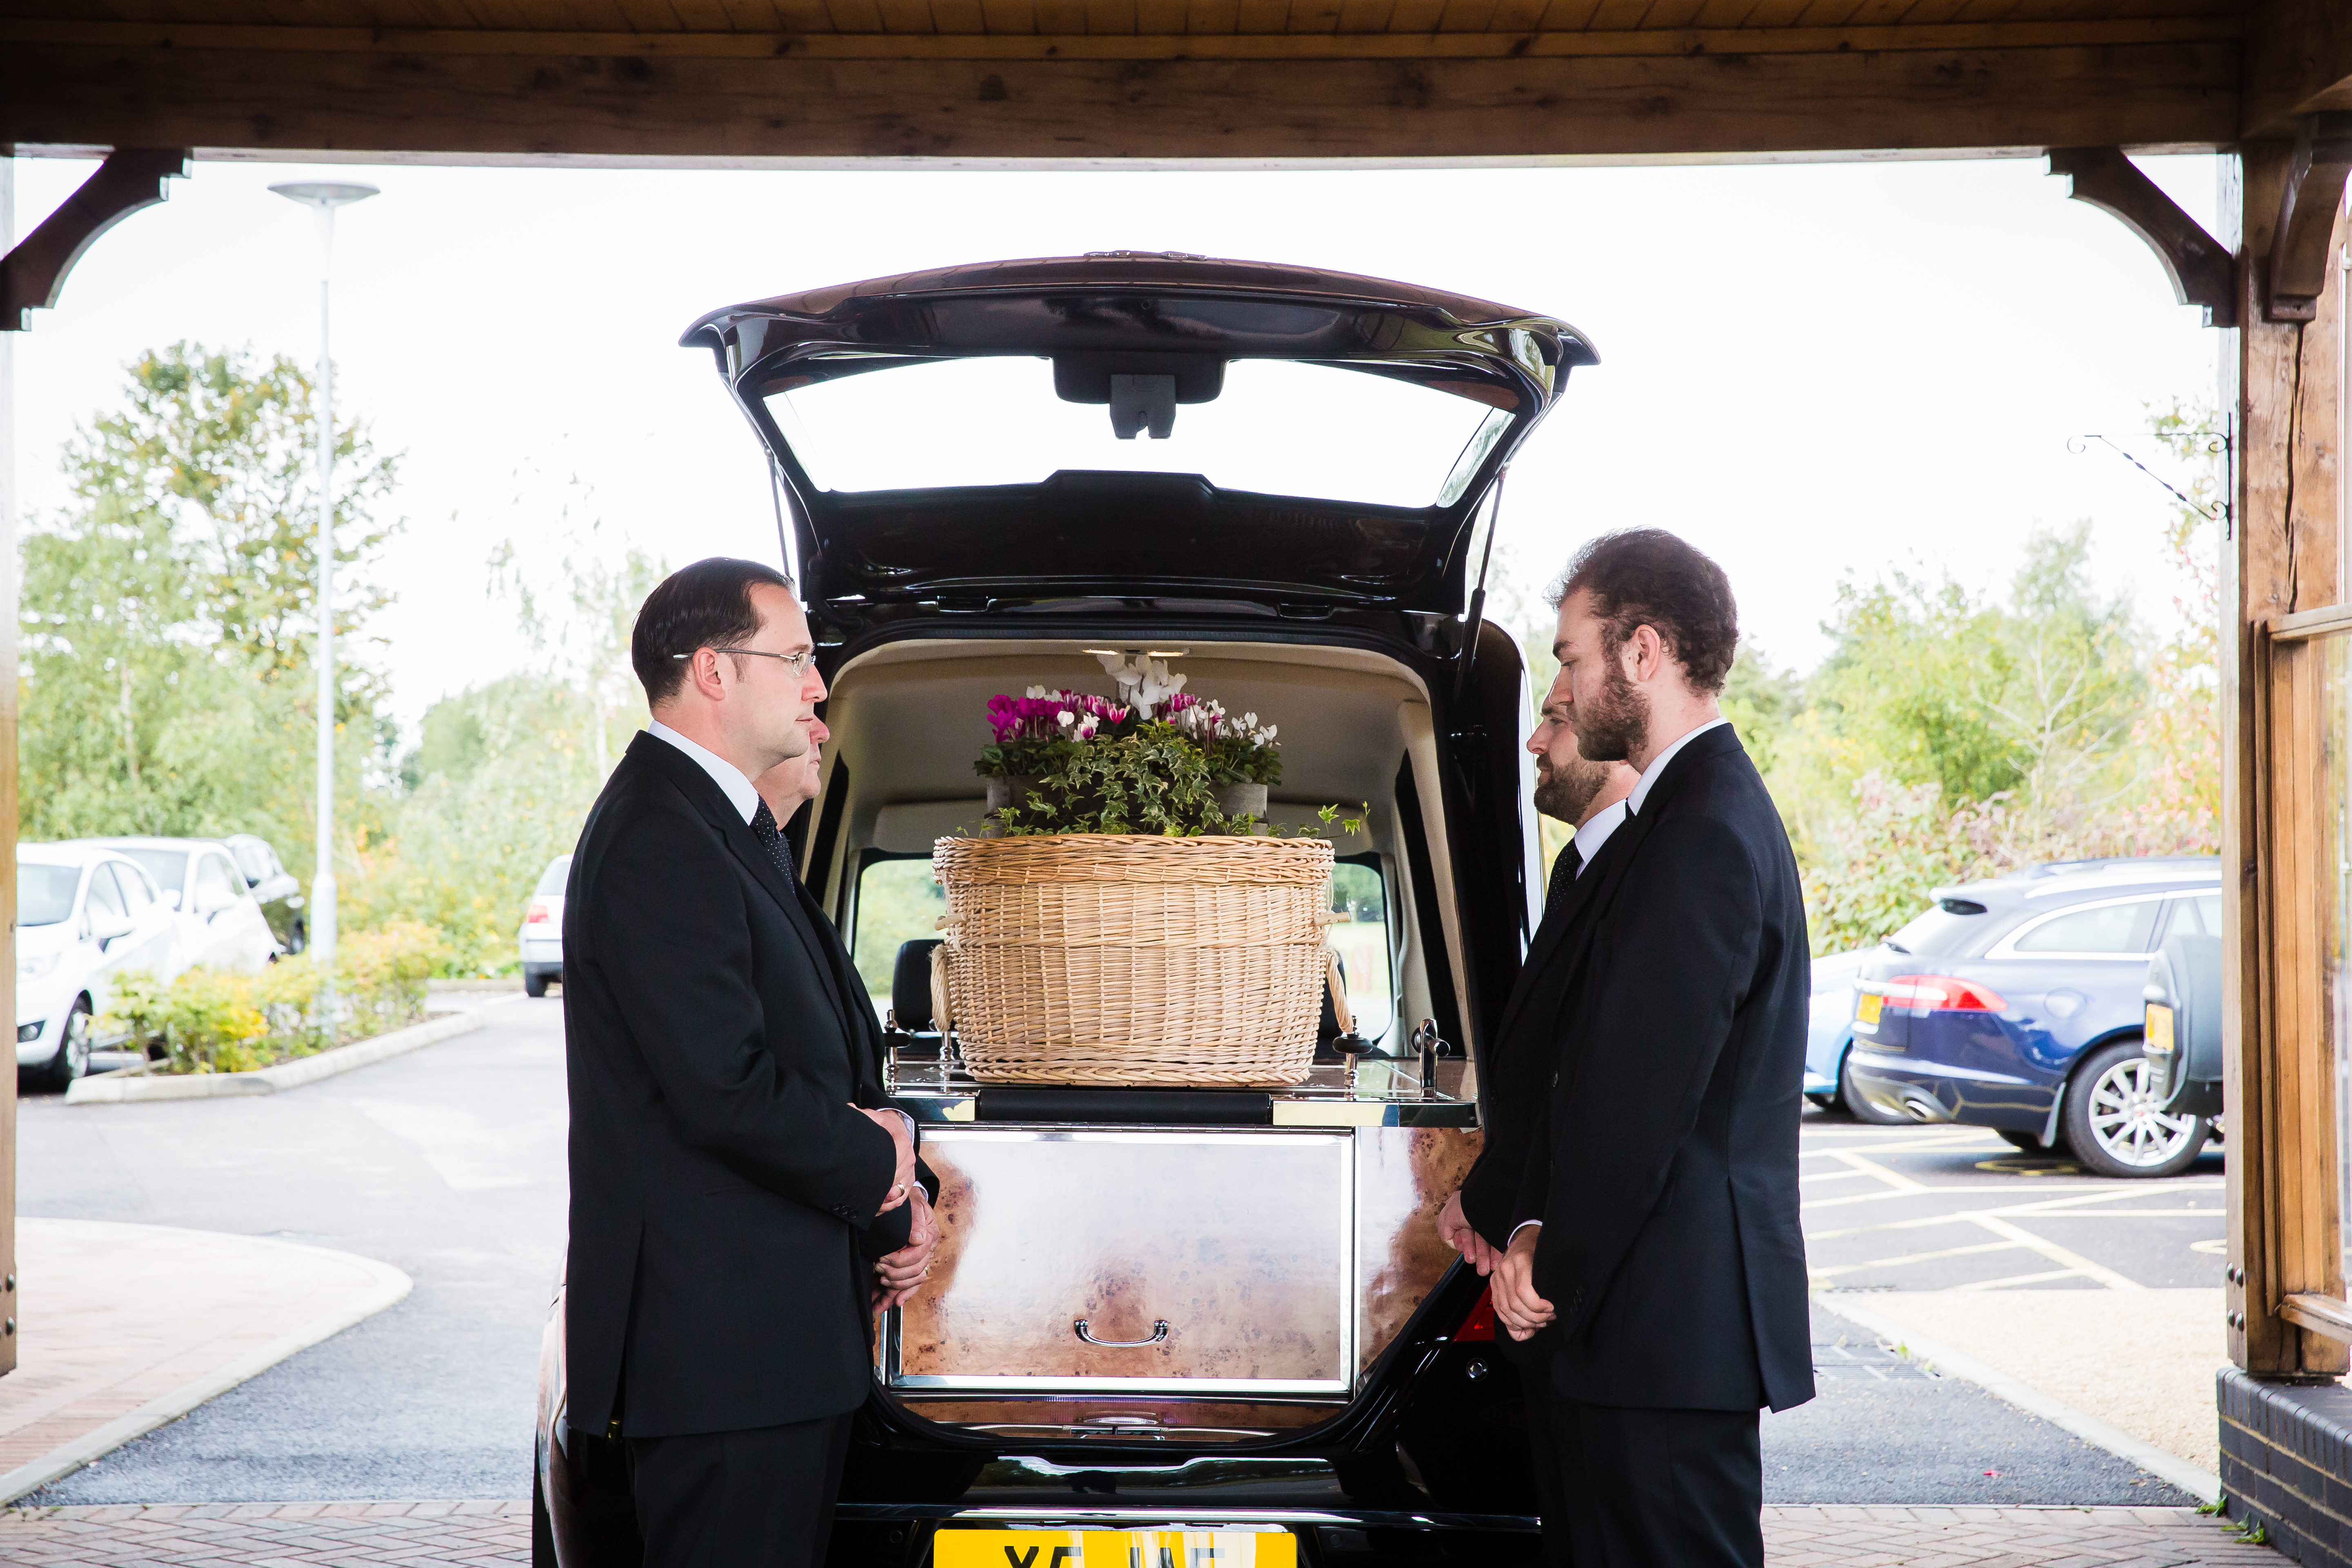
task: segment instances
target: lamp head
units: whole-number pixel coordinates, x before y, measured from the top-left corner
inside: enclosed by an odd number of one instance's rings
[[[291,200],[328,209],[364,199],[380,194],[380,188],[362,184],[348,183],[319,183],[299,182],[275,184],[269,187],[272,192]]]

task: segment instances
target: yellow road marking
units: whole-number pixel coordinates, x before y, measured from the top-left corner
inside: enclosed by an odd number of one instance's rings
[[[2006,1289],[2058,1279],[2081,1277],[2079,1271],[2070,1268],[1972,1282],[1953,1288],[1962,1291],[1981,1291]]]
[[[1870,1260],[1822,1268],[1809,1268],[1809,1272],[1817,1279],[1827,1279],[1842,1274],[1876,1268],[1904,1266],[1948,1258],[2016,1249],[2023,1244],[2012,1240],[1964,1246]]]
[[[2086,1277],[2096,1279],[2111,1289],[2137,1291],[2146,1288],[2116,1271],[2028,1231],[2001,1217],[1989,1215],[1973,1215],[1971,1222],[1994,1234],[2028,1247],[2062,1268],[2079,1271]]]

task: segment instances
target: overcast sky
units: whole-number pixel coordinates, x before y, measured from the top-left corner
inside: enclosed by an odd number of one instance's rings
[[[2032,529],[2092,519],[2103,579],[2162,614],[2173,587],[2158,553],[2166,496],[2105,449],[2069,453],[2069,436],[2108,432],[2177,478],[2146,434],[2146,405],[2213,397],[2216,344],[2138,240],[2027,160],[1829,165],[1294,173],[678,173],[391,167],[339,171],[384,191],[341,218],[335,330],[339,402],[404,460],[395,511],[407,521],[380,570],[399,600],[382,619],[402,719],[526,658],[510,616],[487,612],[484,562],[499,539],[542,535],[583,485],[613,545],[625,537],[677,564],[709,553],[777,554],[759,451],[702,352],[675,346],[689,321],[720,304],[946,263],[1111,249],[1165,249],[1314,265],[1430,284],[1568,319],[1591,335],[1602,363],[1581,372],[1513,470],[1503,534],[1529,575],[1549,574],[1589,533],[1637,522],[1672,527],[1718,557],[1733,577],[1747,633],[1781,665],[1811,666],[1841,577],[1925,563],[1981,587],[2006,581]],[[212,163],[99,241],[16,348],[19,508],[36,522],[63,503],[57,457],[78,422],[118,399],[123,364],[176,339],[313,360],[318,347],[310,216],[265,188],[321,169]],[[33,159],[17,163],[16,233],[44,217],[94,165]],[[2142,165],[2211,229],[2215,160],[2183,156]]]

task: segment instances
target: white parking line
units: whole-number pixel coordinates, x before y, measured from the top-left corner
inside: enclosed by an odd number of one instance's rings
[[[2005,1237],[2033,1250],[2063,1268],[2097,1280],[2112,1290],[2142,1290],[2145,1287],[2114,1270],[2037,1236],[2000,1217],[1990,1214],[1972,1216],[1972,1222],[1995,1235]]]
[[[2060,1279],[2082,1277],[2080,1269],[2063,1268],[2043,1272],[1969,1282],[1951,1289],[1961,1291],[1982,1291],[2007,1289]]]
[[[2013,1240],[1969,1245],[1887,1258],[1869,1259],[1864,1262],[1823,1268],[1811,1268],[1808,1272],[1817,1280],[1828,1280],[1839,1275],[1874,1268],[1903,1266],[1949,1258],[2017,1249],[2024,1244]]]
[[[1807,1241],[1829,1240],[1874,1232],[1913,1229],[1972,1221],[1983,1215],[2003,1218],[2037,1217],[2102,1217],[2086,1210],[2085,1205],[2108,1204],[2147,1194],[2136,1184],[2063,1197],[1936,1214],[1833,1230],[1807,1230]],[[2221,1217],[2227,1212],[2218,1208],[2211,1211],[2192,1211],[2200,1217]],[[1975,1194],[1984,1190],[1980,1188],[1933,1190],[1938,1193],[1965,1192]]]

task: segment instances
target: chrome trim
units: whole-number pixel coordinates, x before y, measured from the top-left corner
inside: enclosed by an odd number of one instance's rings
[[[1129,1342],[1101,1341],[1089,1332],[1089,1320],[1081,1318],[1074,1321],[1073,1327],[1077,1338],[1087,1344],[1103,1348],[1142,1348],[1165,1342],[1170,1332],[1170,1323],[1164,1319],[1155,1320],[1152,1333],[1146,1339]]]

